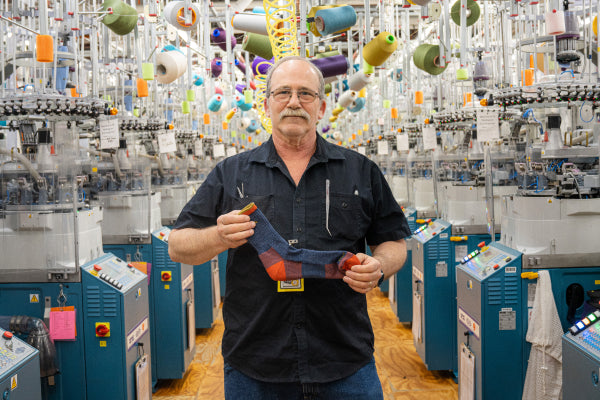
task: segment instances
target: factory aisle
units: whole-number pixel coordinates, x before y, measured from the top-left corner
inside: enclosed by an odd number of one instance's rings
[[[375,334],[375,360],[383,387],[385,400],[451,400],[458,399],[458,389],[450,374],[445,372],[431,372],[427,370],[417,354],[412,341],[412,334],[410,328],[399,323],[390,307],[388,300],[380,290],[376,289],[368,294],[368,307]],[[157,391],[153,396],[153,400],[216,400],[223,399],[223,360],[220,349],[224,326],[221,317],[215,323],[213,328],[199,331],[196,340],[197,346],[195,358],[184,378],[180,380],[168,380],[160,382]]]

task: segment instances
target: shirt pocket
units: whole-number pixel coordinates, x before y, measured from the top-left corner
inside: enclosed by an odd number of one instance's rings
[[[274,195],[259,195],[245,194],[243,198],[238,197],[234,198],[234,208],[240,210],[253,201],[258,208],[269,221],[273,221],[275,214]]]
[[[322,227],[325,236],[334,239],[343,239],[351,243],[355,242],[364,236],[364,219],[361,210],[361,201],[360,197],[352,194],[347,194],[331,193],[329,197],[329,209],[325,201],[322,205]]]

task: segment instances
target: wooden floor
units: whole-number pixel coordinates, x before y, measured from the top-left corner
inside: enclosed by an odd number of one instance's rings
[[[409,400],[451,400],[458,399],[457,385],[449,372],[428,372],[415,350],[410,328],[398,322],[387,299],[382,292],[377,289],[368,294],[368,307],[375,335],[375,361],[383,387],[385,400],[405,399]],[[218,400],[224,398],[223,383],[223,359],[221,355],[221,341],[224,328],[223,321],[220,317],[210,329],[198,330],[196,341],[196,355],[184,378],[180,380],[166,380],[158,382],[158,389],[152,397],[157,400]]]

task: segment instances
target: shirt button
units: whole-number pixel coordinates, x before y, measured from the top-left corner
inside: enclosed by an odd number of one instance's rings
[[[347,208],[348,205],[347,202],[342,202],[342,208]]]
[[[300,198],[296,198],[296,202],[299,204],[301,201],[301,199]]]
[[[296,231],[298,232],[302,232],[302,228],[301,227],[297,227]]]
[[[295,327],[298,329],[302,329],[304,325],[302,324],[304,323],[298,322],[295,325]]]

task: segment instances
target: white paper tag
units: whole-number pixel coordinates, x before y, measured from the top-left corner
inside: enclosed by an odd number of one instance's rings
[[[435,149],[436,147],[436,133],[434,128],[432,127],[424,127],[423,130],[423,146],[424,150]]]
[[[100,148],[103,149],[118,148],[119,144],[119,138],[118,119],[114,118],[112,119],[106,119],[100,120],[99,124],[100,132]]]
[[[215,144],[213,147],[213,157],[215,158],[220,157],[224,157],[225,155],[225,151],[224,144],[220,143],[219,144]]]
[[[230,147],[228,147],[226,153],[227,157],[233,156],[237,154],[236,148],[232,146]]]
[[[203,156],[203,145],[201,140],[198,140],[194,142],[194,155],[199,157],[202,156]]]
[[[158,134],[158,138],[159,152],[162,154],[172,152],[177,152],[177,147],[175,137],[175,132],[172,130],[168,130]]]
[[[377,142],[377,151],[378,155],[388,155],[388,142],[385,140],[381,140]]]
[[[364,146],[360,146],[356,149],[358,150],[359,154],[366,155],[366,148]]]
[[[491,141],[500,137],[498,115],[498,111],[477,110],[477,138],[479,142]]]
[[[409,149],[409,139],[407,134],[396,135],[397,141],[397,150],[400,151],[408,151]]]

